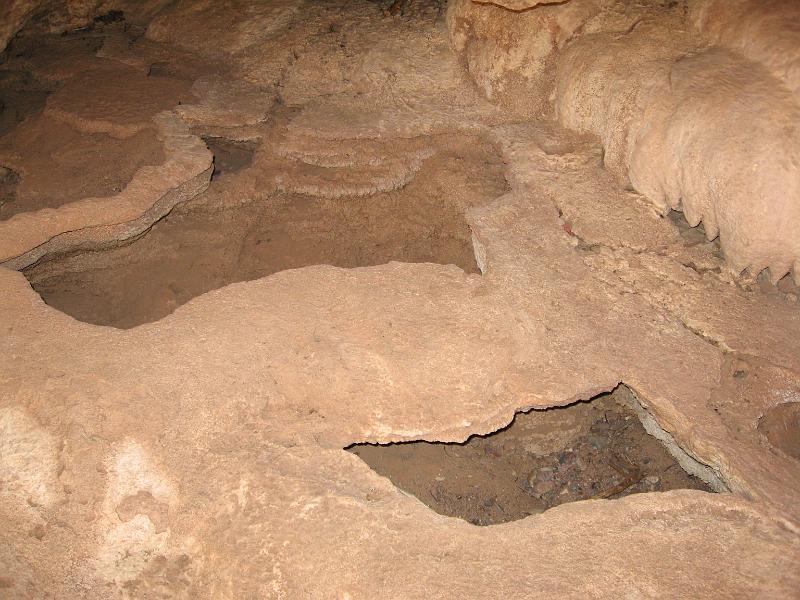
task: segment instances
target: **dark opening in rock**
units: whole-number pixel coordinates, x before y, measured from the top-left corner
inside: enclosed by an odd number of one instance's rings
[[[710,241],[707,238],[705,229],[702,222],[693,227],[688,222],[683,212],[679,210],[671,210],[666,216],[676,228],[681,236],[686,242],[686,246],[707,245],[712,252],[720,252],[718,237]]]
[[[4,204],[14,201],[16,196],[16,189],[19,182],[19,175],[11,169],[1,166],[0,167],[0,214]]]
[[[782,451],[793,458],[800,460],[800,402],[789,402],[775,405],[765,413],[759,421],[758,430],[765,436],[772,446]]]
[[[0,70],[0,137],[4,136],[9,133],[20,123],[27,118],[41,113],[44,108],[47,98],[50,93],[49,86],[38,81],[28,71]]]
[[[213,180],[225,174],[239,171],[249,166],[252,162],[255,149],[257,145],[257,141],[238,141],[217,137],[204,137],[203,139],[213,154],[214,158],[214,169],[212,175]]]
[[[113,23],[120,22],[124,20],[124,11],[120,10],[111,10],[106,13],[94,17],[93,21],[94,23],[107,24]]]
[[[350,268],[384,264],[391,261],[453,264],[470,273],[478,273],[469,229],[464,214],[469,207],[488,203],[507,190],[502,161],[490,145],[472,139],[459,142],[460,147],[440,150],[424,162],[414,178],[401,189],[364,195],[331,198],[276,192],[252,200],[231,193],[217,203],[212,193],[177,209],[137,239],[111,249],[78,252],[50,258],[24,270],[33,287],[48,304],[80,320],[91,323],[126,328],[161,319],[193,297],[231,283],[257,279],[282,270],[320,264]],[[224,175],[214,189],[229,185]]]
[[[620,385],[614,392],[568,406],[517,414],[510,426],[489,435],[471,437],[464,443],[413,442],[383,445],[357,444],[346,449],[358,456],[379,474],[387,477],[399,488],[414,495],[439,514],[461,518],[477,525],[488,525],[517,520],[567,502],[591,499],[611,499],[642,492],[657,492],[683,488],[712,491],[710,485],[685,471],[670,451],[680,456],[682,465],[693,460],[672,444],[669,450],[655,437],[647,432],[636,412],[643,410],[629,389]],[[708,468],[697,463],[698,472],[703,473]]]

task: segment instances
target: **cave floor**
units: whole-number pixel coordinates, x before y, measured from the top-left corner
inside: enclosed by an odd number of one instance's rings
[[[280,0],[248,4],[246,25],[233,2],[171,4],[145,27],[114,17],[61,36],[22,31],[0,65],[0,514],[0,597],[69,598],[795,598],[800,587],[800,502],[800,308],[794,284],[737,279],[727,271],[718,245],[673,213],[664,217],[604,170],[599,142],[542,120],[516,120],[482,98],[450,50],[441,4]],[[507,456],[516,513],[489,515],[503,503],[442,484],[460,468],[442,462],[454,452],[476,453],[468,469],[491,481]],[[596,486],[542,474],[573,470],[576,459],[595,464]],[[624,389],[631,414],[582,402]],[[506,446],[478,437],[507,427],[516,418],[526,430]],[[649,462],[619,467],[620,456],[597,455],[600,446],[640,453]],[[546,412],[584,410],[566,424],[543,426]],[[415,451],[405,442],[452,442]],[[396,447],[404,456],[377,455]]]

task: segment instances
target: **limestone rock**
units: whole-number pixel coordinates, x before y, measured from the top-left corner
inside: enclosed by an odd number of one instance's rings
[[[800,394],[800,319],[797,291],[787,279],[776,286],[737,280],[726,270],[720,245],[652,204],[662,184],[694,222],[699,216],[725,233],[725,210],[746,211],[744,189],[712,202],[707,175],[772,192],[761,174],[788,182],[793,95],[766,63],[714,45],[689,27],[680,3],[571,1],[520,10],[454,2],[447,13],[460,54],[488,94],[517,112],[499,108],[477,96],[450,53],[438,3],[418,0],[395,16],[373,3],[171,2],[142,33],[94,31],[79,60],[67,50],[84,35],[47,38],[37,56],[9,57],[9,64],[60,85],[42,114],[14,125],[1,155],[25,178],[24,133],[56,121],[74,136],[97,135],[109,153],[143,131],[155,131],[163,153],[157,163],[138,167],[119,194],[71,200],[49,210],[21,211],[0,225],[0,596],[73,599],[400,598],[796,598],[800,583],[800,468],[790,438]],[[343,448],[357,442],[459,441],[506,426],[519,410],[567,405],[616,388],[623,381],[652,423],[717,481],[723,494],[686,490],[571,503],[507,524],[482,528],[434,513]],[[203,210],[212,224],[191,265],[215,258],[220,239],[225,268],[246,270],[261,258],[251,224],[282,217],[256,203],[276,198],[284,206],[383,207],[379,224],[410,244],[394,210],[412,189],[433,207],[446,203],[460,223],[458,242],[472,238],[475,263],[373,261],[342,269],[316,259],[264,277],[252,274],[206,286],[145,323],[127,328],[93,325],[42,301],[29,265],[60,265],[67,274],[105,269],[111,287],[163,216],[181,225]],[[223,164],[222,140],[247,141],[251,157],[211,180],[211,146]],[[726,169],[765,155],[769,135],[778,162],[748,178]],[[172,262],[177,236],[151,256],[174,286],[181,264]],[[594,133],[576,133],[550,120],[520,119],[547,107],[551,91],[565,122]],[[155,269],[116,290],[129,310],[155,276]],[[174,80],[195,97],[177,107],[158,79]],[[323,230],[334,244],[357,243],[359,231]],[[429,212],[411,215],[430,232]],[[524,37],[541,26],[548,31],[533,43]],[[742,139],[721,107],[738,116]],[[725,236],[735,257],[737,229]],[[474,188],[486,197],[476,202],[463,191]],[[248,222],[237,209],[255,205]],[[627,180],[649,196],[619,185]],[[88,310],[98,302],[88,289]]]
[[[543,4],[537,5],[535,10],[516,12],[491,3],[477,3],[470,0],[455,0],[448,3],[447,20],[451,43],[481,92],[490,100],[521,115],[538,116],[548,111],[548,98],[552,89],[554,59],[558,52],[569,39],[578,32],[589,18],[599,13],[608,0],[592,0],[553,5]]]
[[[748,2],[718,3],[697,1],[692,6],[691,20],[704,34],[692,28],[679,5],[639,4],[606,5],[569,2],[519,13],[469,2],[453,3],[448,14],[451,40],[481,90],[492,100],[532,115],[543,111],[552,93],[557,118],[566,126],[600,136],[605,148],[604,163],[626,184],[648,197],[660,211],[682,210],[692,226],[702,222],[710,240],[719,235],[730,270],[738,275],[747,269],[752,278],[767,268],[774,283],[792,270],[796,279],[800,270],[800,134],[798,128],[800,109],[796,94],[797,3],[787,2],[758,3]],[[558,73],[554,91],[547,75],[554,70]],[[738,52],[707,48],[717,42]]]
[[[711,0],[693,0],[690,4],[690,18],[693,24],[714,43],[736,50],[752,60],[762,63],[796,95],[800,95],[800,22],[800,5],[792,0],[739,0],[731,1]]]
[[[555,108],[561,121],[569,127],[599,134],[606,149],[604,161],[609,168],[650,199],[660,210],[681,209],[692,226],[702,222],[709,240],[719,236],[728,264],[735,274],[749,268],[754,276],[768,267],[775,282],[792,269],[798,272],[800,253],[800,169],[800,104],[760,66],[747,64],[722,49],[689,54],[692,45],[660,26],[643,27],[623,38],[599,34],[578,39],[560,58]],[[695,160],[700,156],[710,157],[704,161]]]

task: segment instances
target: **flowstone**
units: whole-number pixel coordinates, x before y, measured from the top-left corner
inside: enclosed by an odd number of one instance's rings
[[[64,197],[0,221],[0,595],[16,598],[113,599],[364,598],[795,598],[800,587],[800,463],[791,444],[800,389],[800,313],[796,286],[738,279],[727,268],[724,243],[709,242],[687,219],[667,218],[605,167],[602,143],[520,108],[522,81],[502,78],[496,105],[482,96],[450,45],[444,5],[422,0],[396,10],[387,2],[114,2],[83,5],[84,29],[54,36],[78,2],[25,3],[46,9],[9,44],[0,72],[28,73],[45,95],[29,114],[4,120],[3,199],[45,180],[44,157],[19,142],[45,118],[76,138],[131,160],[85,192],[64,178]],[[558,477],[519,472],[518,492],[549,507],[564,488],[571,501],[511,522],[483,527],[436,512],[344,449],[357,444],[452,443],[495,432],[527,412],[531,435],[548,429],[537,417],[615,390],[622,382],[635,394],[639,437],[695,467],[721,494],[689,488],[660,492],[649,471],[624,498],[610,461],[589,459],[605,443],[597,428],[622,429],[626,416],[575,421],[573,452],[557,447],[562,435],[540,435],[529,454],[558,460]],[[534,21],[560,10],[591,12],[620,25],[658,3],[569,2],[533,6],[452,5]],[[564,477],[586,472],[576,459],[602,470],[598,488],[581,496]],[[546,39],[575,45],[593,32],[554,27]],[[498,29],[488,28],[471,50],[473,72]],[[550,45],[536,68],[556,82]],[[637,448],[624,432],[606,445],[617,451]],[[149,134],[143,157],[120,149]],[[432,489],[444,503],[454,497],[441,485]],[[763,67],[775,80],[783,62]],[[727,53],[739,42],[723,31]],[[103,172],[102,157],[86,173]]]

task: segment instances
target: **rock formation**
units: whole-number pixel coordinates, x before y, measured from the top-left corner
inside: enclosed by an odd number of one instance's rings
[[[791,282],[741,279],[729,269],[769,267],[774,279],[797,258],[797,102],[790,65],[706,3],[584,1],[475,3],[420,0],[394,12],[378,2],[222,1],[91,4],[88,29],[52,34],[66,4],[7,3],[10,44],[0,71],[0,233],[0,597],[77,599],[400,598],[796,598],[800,583],[800,470],[795,443],[800,402],[800,290]],[[434,512],[344,449],[356,443],[459,442],[503,428],[520,412],[566,406],[614,389],[625,383],[644,427],[714,482],[716,493],[687,489],[570,502],[520,520],[484,528]],[[790,21],[764,18],[754,32],[774,31]],[[762,9],[741,1],[734,9],[751,20]],[[115,8],[124,15],[95,20]]]
[[[491,100],[509,92],[516,105],[539,111],[553,99],[556,116],[565,126],[597,135],[605,147],[604,162],[622,181],[644,195],[662,212],[681,209],[692,226],[702,222],[709,239],[719,238],[730,269],[737,274],[747,269],[752,277],[767,268],[774,283],[791,271],[800,271],[800,131],[800,105],[796,96],[800,7],[795,3],[693,3],[689,19],[684,3],[648,3],[621,10],[618,4],[569,3],[539,7],[521,16],[497,7],[477,7],[467,0],[450,5],[450,36],[479,86]],[[554,89],[548,76],[554,68],[557,74]]]

